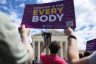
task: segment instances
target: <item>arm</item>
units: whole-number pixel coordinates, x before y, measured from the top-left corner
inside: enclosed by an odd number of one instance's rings
[[[73,63],[75,60],[79,60],[78,49],[77,51],[77,46],[74,45],[77,45],[76,40],[77,39],[70,38],[68,41],[68,46],[67,51],[68,55],[69,63]]]
[[[31,56],[30,55],[30,59],[29,63],[32,64],[31,61],[32,63],[32,58],[34,57],[33,50],[33,48],[32,48],[30,43],[28,41],[28,37],[29,31],[26,27],[25,29],[25,25],[22,25],[21,34],[22,41],[26,47],[28,49]]]
[[[40,55],[42,52],[43,54],[46,48],[46,46],[44,45],[41,50]]]
[[[45,44],[42,48],[40,53],[40,57],[41,61],[43,61],[46,54],[44,52],[46,48]]]
[[[44,53],[45,49],[47,50],[45,51],[49,50],[48,46],[50,45],[46,44],[48,45],[45,44],[42,48],[40,54],[43,53]]]
[[[84,59],[79,59],[79,56],[77,46],[77,42],[75,38],[69,38],[68,41],[68,46],[67,55],[69,63],[70,64],[89,64],[89,57],[83,58]],[[64,33],[65,31],[65,35],[70,36],[70,35],[75,36],[73,30],[70,28],[66,28],[68,29],[65,29]]]
[[[31,57],[32,53],[30,52],[29,51],[27,47],[24,47],[27,45],[23,45],[25,44],[21,42],[20,36],[16,27],[16,25],[15,27],[11,19],[9,19],[9,17],[5,14],[1,12],[0,13],[0,20],[1,18],[0,23],[0,41],[1,39],[0,44],[1,42],[0,46],[0,50],[6,53],[4,53],[8,59],[7,58],[7,62],[9,59],[9,63],[9,64],[13,64],[14,63],[10,63],[12,61],[13,62],[13,60],[17,63],[15,64],[23,64],[28,62],[30,57]],[[23,33],[22,32],[23,39],[26,39],[28,37],[24,36],[23,37],[24,33]],[[6,60],[3,61],[6,62]],[[30,46],[29,47],[30,49]],[[13,56],[13,59],[12,58]]]

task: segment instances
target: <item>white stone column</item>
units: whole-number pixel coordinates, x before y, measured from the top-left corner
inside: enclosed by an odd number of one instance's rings
[[[34,56],[33,60],[34,58],[35,60],[35,42],[34,40],[33,44]]]
[[[50,53],[49,54],[49,50],[50,49],[46,48],[46,54],[49,55]]]
[[[48,48],[48,56],[50,54],[50,50]]]
[[[40,42],[38,40],[38,63],[40,60]],[[37,51],[37,50],[36,49],[36,51]]]
[[[64,53],[63,57],[67,59],[67,51],[66,53],[67,49],[67,43],[66,42],[62,43],[64,44],[63,49],[64,49],[63,53]]]
[[[63,49],[62,42],[60,42],[60,48],[61,46],[60,53],[60,57],[63,58]]]
[[[68,42],[65,42],[65,57],[67,60],[67,51],[66,53],[68,46]]]

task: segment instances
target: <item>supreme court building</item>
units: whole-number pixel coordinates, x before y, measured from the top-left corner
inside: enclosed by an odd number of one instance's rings
[[[67,36],[65,36],[64,32],[62,32],[55,30],[48,30],[49,33],[51,33],[51,41],[58,41],[61,47],[61,48],[58,53],[58,55],[62,58],[66,58],[67,60]],[[42,37],[42,33],[39,33],[32,36],[32,38],[34,51],[35,56],[34,59],[37,57],[38,61],[40,60],[40,52],[44,44],[44,38]],[[47,54],[50,54],[50,51],[49,50],[45,50],[46,55]]]

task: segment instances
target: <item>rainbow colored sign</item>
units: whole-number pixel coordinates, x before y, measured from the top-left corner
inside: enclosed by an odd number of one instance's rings
[[[70,27],[75,28],[76,27],[75,18],[74,5],[73,0],[66,0],[62,1],[54,2],[50,3],[36,4],[29,4],[25,6],[25,9],[24,14],[22,19],[22,23],[20,24],[25,24],[26,27],[31,28],[36,28],[40,29],[38,28],[43,29],[63,29],[67,27]]]

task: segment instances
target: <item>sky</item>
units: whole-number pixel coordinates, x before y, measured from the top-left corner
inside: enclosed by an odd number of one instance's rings
[[[86,41],[93,39],[95,39],[96,37],[96,0],[74,0],[75,11],[76,19],[76,27],[75,32],[76,34],[78,47],[80,50],[84,50],[86,47]],[[19,26],[21,22],[24,10],[25,5],[28,4],[33,4],[46,3],[50,2],[63,1],[61,0],[0,0],[0,11],[1,11],[9,15],[9,16],[13,21],[16,26]],[[40,29],[32,29],[31,32],[33,34],[37,33],[41,31]],[[60,30],[58,31],[62,31],[64,30]]]

